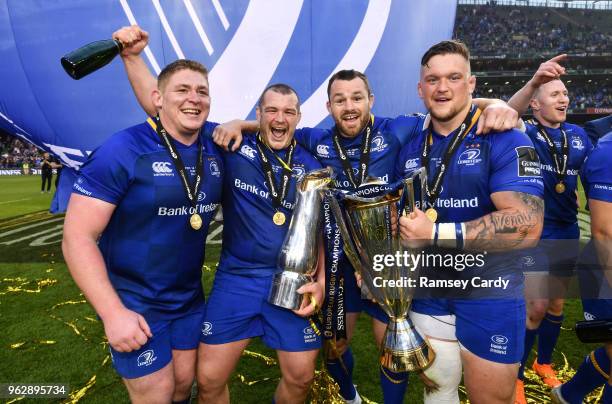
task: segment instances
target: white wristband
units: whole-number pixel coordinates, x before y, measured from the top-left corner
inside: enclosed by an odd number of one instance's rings
[[[440,223],[438,226],[438,239],[437,246],[444,248],[457,248],[456,235],[456,230],[455,223]]]

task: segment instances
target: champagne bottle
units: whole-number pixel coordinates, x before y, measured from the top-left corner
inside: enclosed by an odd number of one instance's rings
[[[67,54],[61,58],[61,63],[66,72],[74,79],[77,80],[99,69],[112,61],[114,57],[118,55],[123,50],[123,46],[120,41],[112,39],[108,39],[90,43]]]

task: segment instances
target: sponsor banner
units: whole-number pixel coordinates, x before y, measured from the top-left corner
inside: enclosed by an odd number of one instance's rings
[[[603,107],[601,108],[587,108],[586,110],[587,114],[611,114],[612,112],[612,107]]]
[[[0,176],[13,176],[24,175],[22,169],[0,169]],[[29,174],[27,175],[41,175],[41,170],[39,169],[29,169]],[[57,170],[53,169],[52,171],[54,175],[57,174]]]

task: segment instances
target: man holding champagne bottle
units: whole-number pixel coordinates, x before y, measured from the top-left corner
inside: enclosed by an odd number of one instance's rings
[[[195,374],[196,353],[205,305],[201,282],[201,270],[208,227],[220,202],[223,164],[210,136],[213,126],[206,122],[210,107],[207,71],[199,62],[181,59],[166,66],[159,75],[156,88],[149,96],[158,114],[144,123],[119,131],[93,152],[81,169],[70,200],[64,226],[63,253],[72,276],[103,322],[114,366],[126,385],[132,403],[188,403]],[[129,61],[129,47],[122,55]]]

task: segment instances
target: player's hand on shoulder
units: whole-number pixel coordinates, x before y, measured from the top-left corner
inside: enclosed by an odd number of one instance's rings
[[[434,224],[420,209],[415,209],[415,211],[405,216],[400,217],[399,221],[402,244],[407,247],[412,248],[421,248],[432,244],[432,232]]]
[[[123,27],[113,33],[112,38],[120,41],[123,45],[123,50],[121,53],[121,57],[130,56],[136,56],[140,54],[148,44],[149,36],[147,32],[143,30],[137,25]]]
[[[478,122],[476,133],[478,135],[509,130],[518,126],[519,119],[519,115],[517,111],[503,102],[497,102],[490,105],[486,108],[483,111]]]
[[[129,352],[140,349],[152,336],[151,330],[143,316],[133,311],[124,308],[117,311],[103,321],[106,335],[110,345],[117,351],[122,352]]]
[[[212,137],[215,144],[221,147],[226,151],[234,151],[238,149],[242,142],[242,129],[240,120],[233,120],[219,125],[214,129]],[[230,143],[232,143],[231,150],[230,149]]]
[[[298,310],[294,310],[294,313],[302,317],[307,317],[312,315],[319,311],[322,306],[324,298],[324,286],[317,282],[311,282],[304,285],[296,291],[304,296],[301,307]]]

